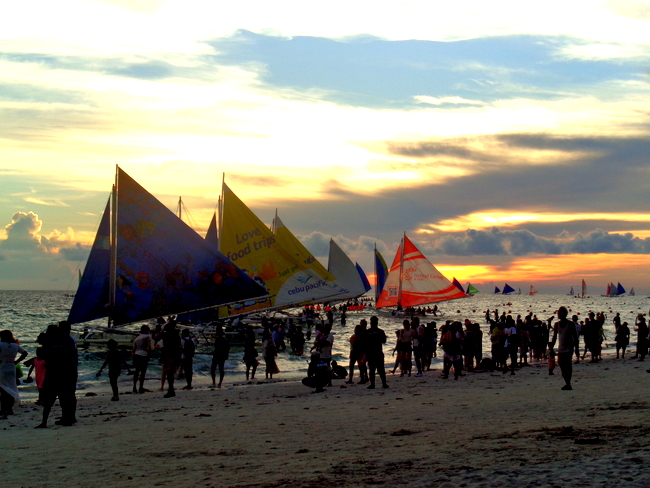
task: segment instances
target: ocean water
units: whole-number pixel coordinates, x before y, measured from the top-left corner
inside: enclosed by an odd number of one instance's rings
[[[628,321],[632,332],[635,319],[638,313],[649,314],[650,298],[643,296],[624,296],[615,298],[596,296],[581,298],[564,295],[512,295],[478,294],[470,298],[441,303],[439,317],[426,316],[424,322],[435,320],[440,324],[449,319],[462,321],[467,318],[480,324],[484,334],[484,352],[490,352],[488,329],[484,317],[486,310],[498,309],[516,317],[531,312],[543,321],[554,315],[561,305],[567,306],[569,313],[585,317],[589,311],[606,313],[604,353],[613,350],[614,330],[612,320],[616,312],[620,313],[622,321]],[[66,319],[73,299],[58,291],[0,291],[0,329],[10,329],[32,356],[35,350],[34,340],[48,325]],[[394,345],[395,331],[401,328],[402,319],[382,315],[371,309],[358,312],[348,312],[346,327],[341,326],[337,314],[334,329],[335,339],[332,357],[347,368],[349,349],[349,337],[360,320],[376,313],[379,318],[379,326],[387,333],[388,343],[385,348],[387,366],[391,363],[391,352]],[[105,377],[98,379],[94,376],[106,356],[102,347],[93,347],[86,350],[80,348],[79,390],[93,388],[108,381]],[[307,352],[303,357],[292,356],[288,351],[279,353],[277,362],[281,373],[273,377],[280,380],[298,380],[306,375],[309,347],[305,347]],[[242,362],[243,350],[239,347],[233,346],[226,368],[224,385],[245,382],[245,368]],[[195,360],[195,385],[200,386],[208,383],[211,357],[210,344],[200,342]],[[152,359],[147,376],[147,385],[151,390],[157,386],[160,376],[160,367],[156,359]],[[25,398],[36,396],[36,388],[32,385],[22,385],[21,390]],[[264,380],[264,365],[261,364],[255,379]],[[440,359],[434,359],[433,367],[440,367]],[[122,375],[122,381],[128,380],[128,376]],[[634,345],[635,337],[633,333],[631,341]],[[77,331],[84,326],[76,326]],[[102,320],[94,324],[103,324]]]

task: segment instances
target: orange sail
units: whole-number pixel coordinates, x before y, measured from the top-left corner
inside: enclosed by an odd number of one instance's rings
[[[441,274],[405,235],[391,266],[383,289],[376,304],[377,308],[392,306],[408,307],[467,297],[468,296]]]

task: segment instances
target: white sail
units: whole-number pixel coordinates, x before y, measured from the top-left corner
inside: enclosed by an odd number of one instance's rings
[[[328,265],[328,271],[337,279],[334,283],[335,288],[342,293],[336,296],[336,300],[344,300],[361,296],[367,291],[356,266],[334,241],[332,238],[330,242]]]

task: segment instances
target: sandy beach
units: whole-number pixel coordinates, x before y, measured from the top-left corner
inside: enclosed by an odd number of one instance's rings
[[[367,390],[364,385],[345,385],[339,380],[324,393],[314,394],[300,383],[282,381],[232,385],[227,378],[223,389],[213,390],[200,382],[193,391],[178,390],[176,398],[164,399],[162,393],[122,394],[119,402],[111,402],[108,390],[96,390],[97,396],[85,396],[88,392],[78,392],[78,424],[71,428],[53,425],[61,410],[55,405],[48,430],[33,429],[39,423],[41,410],[29,400],[16,410],[16,415],[0,423],[1,441],[5,454],[0,462],[0,473],[8,486],[41,487],[76,486],[84,487],[147,486],[264,487],[365,486],[446,487],[611,486],[650,487],[650,442],[649,363],[608,358],[598,364],[584,363],[574,366],[574,391],[561,391],[561,373],[549,376],[544,362],[520,369],[515,375],[496,373],[470,373],[456,381],[440,379],[440,371],[430,371],[422,378],[389,376],[389,390]],[[129,376],[123,375],[121,391],[130,391]]]

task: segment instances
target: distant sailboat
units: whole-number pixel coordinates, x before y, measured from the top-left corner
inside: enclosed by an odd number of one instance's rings
[[[573,296],[575,294],[573,286],[572,285],[568,294],[569,296]]]
[[[621,285],[619,281],[617,284],[617,294],[618,296],[622,295],[626,293],[626,291],[622,285]]]
[[[478,291],[471,283],[468,283],[467,289],[465,293],[470,296],[475,295],[473,294],[479,293],[479,289]]]
[[[465,291],[463,287],[458,280],[454,277],[452,281],[452,284],[458,288],[458,289],[464,293],[465,293]]]
[[[497,294],[501,293],[501,290],[497,287],[495,286],[494,292],[492,293]]]
[[[376,304],[376,308],[395,306],[400,307],[408,307],[468,297],[465,293],[455,286],[436,269],[408,238],[404,235],[388,274],[384,287]]]
[[[533,295],[539,292],[533,287],[535,286],[531,285],[530,288],[529,295]]]
[[[584,279],[582,279],[582,287],[581,294],[583,298],[587,295],[587,287],[586,283]]]
[[[635,292],[633,287],[632,287],[629,292],[628,295],[631,296],[635,296]]]
[[[506,283],[505,282],[504,288],[502,292],[502,294],[510,294],[516,291],[514,289],[509,285]]]

